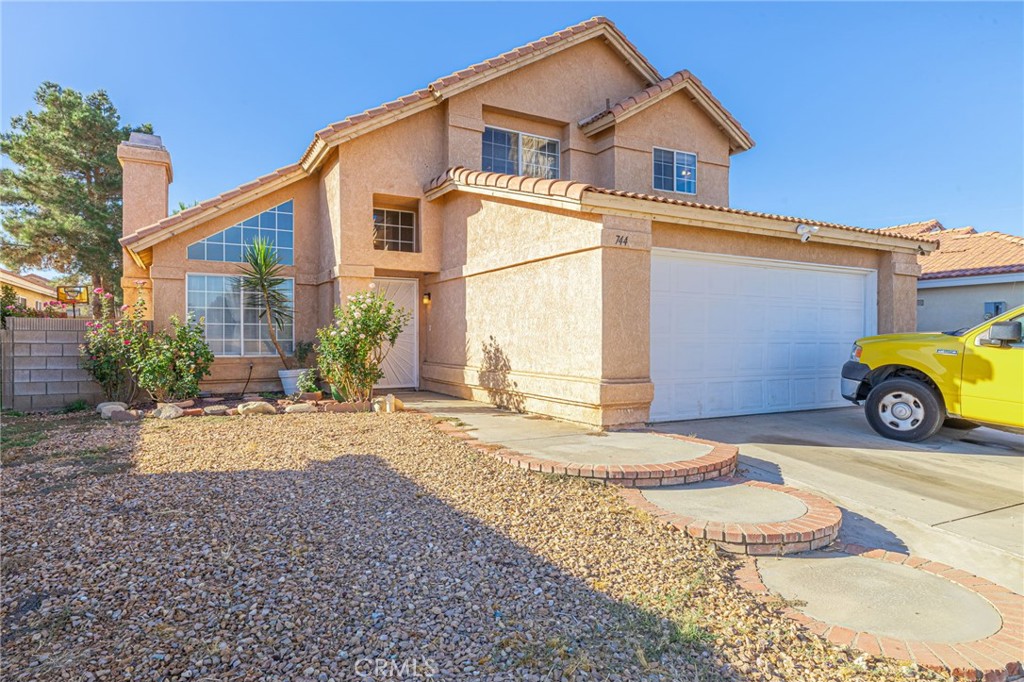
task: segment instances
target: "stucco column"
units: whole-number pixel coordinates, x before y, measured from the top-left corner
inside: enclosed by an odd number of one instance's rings
[[[895,333],[916,331],[917,302],[917,283],[921,270],[914,253],[881,252],[879,256],[878,279],[878,333]]]
[[[170,157],[159,136],[133,132],[128,141],[119,144],[116,155],[123,169],[122,233],[127,236],[168,216],[168,188],[173,179],[173,172]],[[132,304],[140,296],[147,302],[147,319],[153,319],[154,303],[152,299],[153,283],[147,268],[137,263],[125,249],[123,253],[123,275],[121,281],[125,303]],[[145,282],[141,289],[137,282]]]
[[[648,420],[650,403],[653,398],[653,386],[650,380],[650,308],[651,220],[605,215],[602,230],[602,331],[601,335],[602,351],[602,422],[605,427],[620,427],[641,424]]]

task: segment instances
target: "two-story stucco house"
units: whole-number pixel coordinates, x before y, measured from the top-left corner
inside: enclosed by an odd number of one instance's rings
[[[929,242],[859,228],[729,208],[730,157],[753,148],[752,138],[698,79],[685,70],[664,78],[607,18],[595,18],[435,81],[426,88],[319,130],[299,161],[174,215],[166,215],[172,163],[159,138],[136,134],[118,150],[124,169],[124,287],[144,279],[156,322],[193,310],[206,318],[208,340],[217,356],[208,390],[239,391],[252,370],[250,387],[275,388],[278,364],[254,311],[247,310],[231,283],[246,244],[258,235],[274,239],[286,264],[295,310],[293,326],[282,331],[287,345],[312,337],[347,295],[375,283],[415,315],[389,359],[384,387],[413,387],[513,404],[521,409],[604,427],[686,418],[839,406],[838,372],[854,338],[868,333],[914,330],[918,252],[932,248]]]

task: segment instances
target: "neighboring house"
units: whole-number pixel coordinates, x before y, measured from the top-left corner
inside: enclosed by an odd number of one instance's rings
[[[1008,309],[1024,304],[1024,238],[993,231],[979,232],[972,227],[945,229],[937,220],[883,228],[882,232],[929,239],[939,246],[930,254],[919,257],[922,274],[918,283],[917,325],[918,331],[948,331],[973,326]]]
[[[596,426],[613,427],[653,421],[841,406],[838,375],[853,340],[868,333],[915,330],[917,253],[933,248],[931,242],[842,225],[728,208],[730,156],[754,147],[750,135],[696,77],[684,70],[663,78],[608,19],[594,18],[446,77],[410,94],[319,130],[299,161],[169,217],[166,212],[171,160],[159,137],[135,134],[117,150],[124,170],[125,291],[142,279],[157,323],[190,310],[206,318],[208,340],[217,357],[207,389],[276,388],[278,363],[255,310],[248,309],[232,283],[245,245],[258,235],[274,239],[282,255],[295,310],[294,323],[281,333],[288,348],[331,321],[333,308],[373,283],[415,315],[389,358],[382,388],[414,387],[485,400]]]
[[[18,297],[18,302],[29,308],[41,310],[46,303],[56,300],[56,291],[50,281],[36,274],[19,274],[15,272],[0,268],[0,285],[5,284],[12,287]]]

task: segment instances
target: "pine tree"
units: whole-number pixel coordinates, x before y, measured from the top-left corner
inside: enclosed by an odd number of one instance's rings
[[[121,236],[122,171],[116,156],[117,145],[135,131],[153,133],[149,123],[138,127],[121,126],[117,109],[103,90],[88,95],[45,81],[34,95],[38,108],[11,119],[10,131],[0,135],[0,150],[14,166],[0,169],[0,216],[4,222],[0,260],[9,267],[45,268],[88,277],[94,287],[102,287],[120,297],[122,253],[118,240]]]

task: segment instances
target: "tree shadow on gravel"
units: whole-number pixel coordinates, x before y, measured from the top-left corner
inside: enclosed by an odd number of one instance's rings
[[[9,680],[110,671],[109,679],[231,679],[254,678],[288,680],[503,679],[739,680],[740,674],[727,670],[709,634],[694,622],[670,621],[641,605],[616,601],[475,518],[462,513],[391,468],[383,458],[367,454],[348,454],[297,469],[139,474],[28,500],[8,514],[4,541],[12,570],[5,572],[3,676]]]

